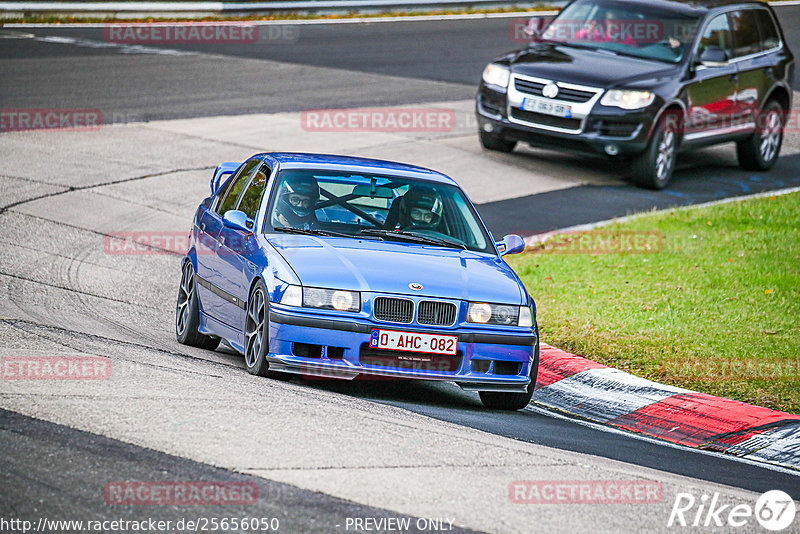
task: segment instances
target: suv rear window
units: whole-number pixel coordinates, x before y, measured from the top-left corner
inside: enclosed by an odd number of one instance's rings
[[[757,53],[761,50],[759,33],[754,11],[751,10],[731,12],[730,19],[734,41],[734,57],[741,57]]]

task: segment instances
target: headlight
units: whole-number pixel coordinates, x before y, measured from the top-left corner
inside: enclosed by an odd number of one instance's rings
[[[340,311],[356,312],[360,311],[360,293],[356,292],[339,290],[304,287],[302,291],[302,306],[307,307],[329,309]]]
[[[505,66],[493,63],[488,65],[487,65],[483,72],[482,77],[485,83],[506,88],[508,85],[510,77],[510,70]]]
[[[302,290],[300,286],[293,285],[289,285],[284,292],[280,302],[280,304],[289,306],[293,306],[298,307],[302,305]]]
[[[605,106],[617,107],[628,110],[641,109],[651,104],[655,98],[655,94],[649,91],[615,90],[610,90],[602,97],[601,104]]]
[[[467,318],[468,322],[484,324],[513,325],[517,326],[520,318],[520,306],[505,305],[482,303],[473,302],[469,304]]]

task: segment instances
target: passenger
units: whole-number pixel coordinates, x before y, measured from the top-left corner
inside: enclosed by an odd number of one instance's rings
[[[438,228],[443,214],[443,204],[441,196],[432,188],[424,187],[412,187],[406,194],[401,197],[398,223],[399,229],[425,229],[434,230]]]

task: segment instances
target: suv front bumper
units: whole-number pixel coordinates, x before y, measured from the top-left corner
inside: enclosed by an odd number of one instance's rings
[[[575,119],[550,118],[527,112],[519,108],[521,96],[497,91],[481,83],[476,99],[476,114],[480,131],[503,140],[526,142],[532,146],[557,150],[609,156],[632,156],[643,152],[648,144],[656,111],[651,107],[634,111],[603,107],[591,102],[586,114]]]

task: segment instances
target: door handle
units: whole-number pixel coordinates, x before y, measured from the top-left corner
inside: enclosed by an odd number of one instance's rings
[[[201,232],[205,232],[206,225],[205,223],[201,223],[199,227]]]

